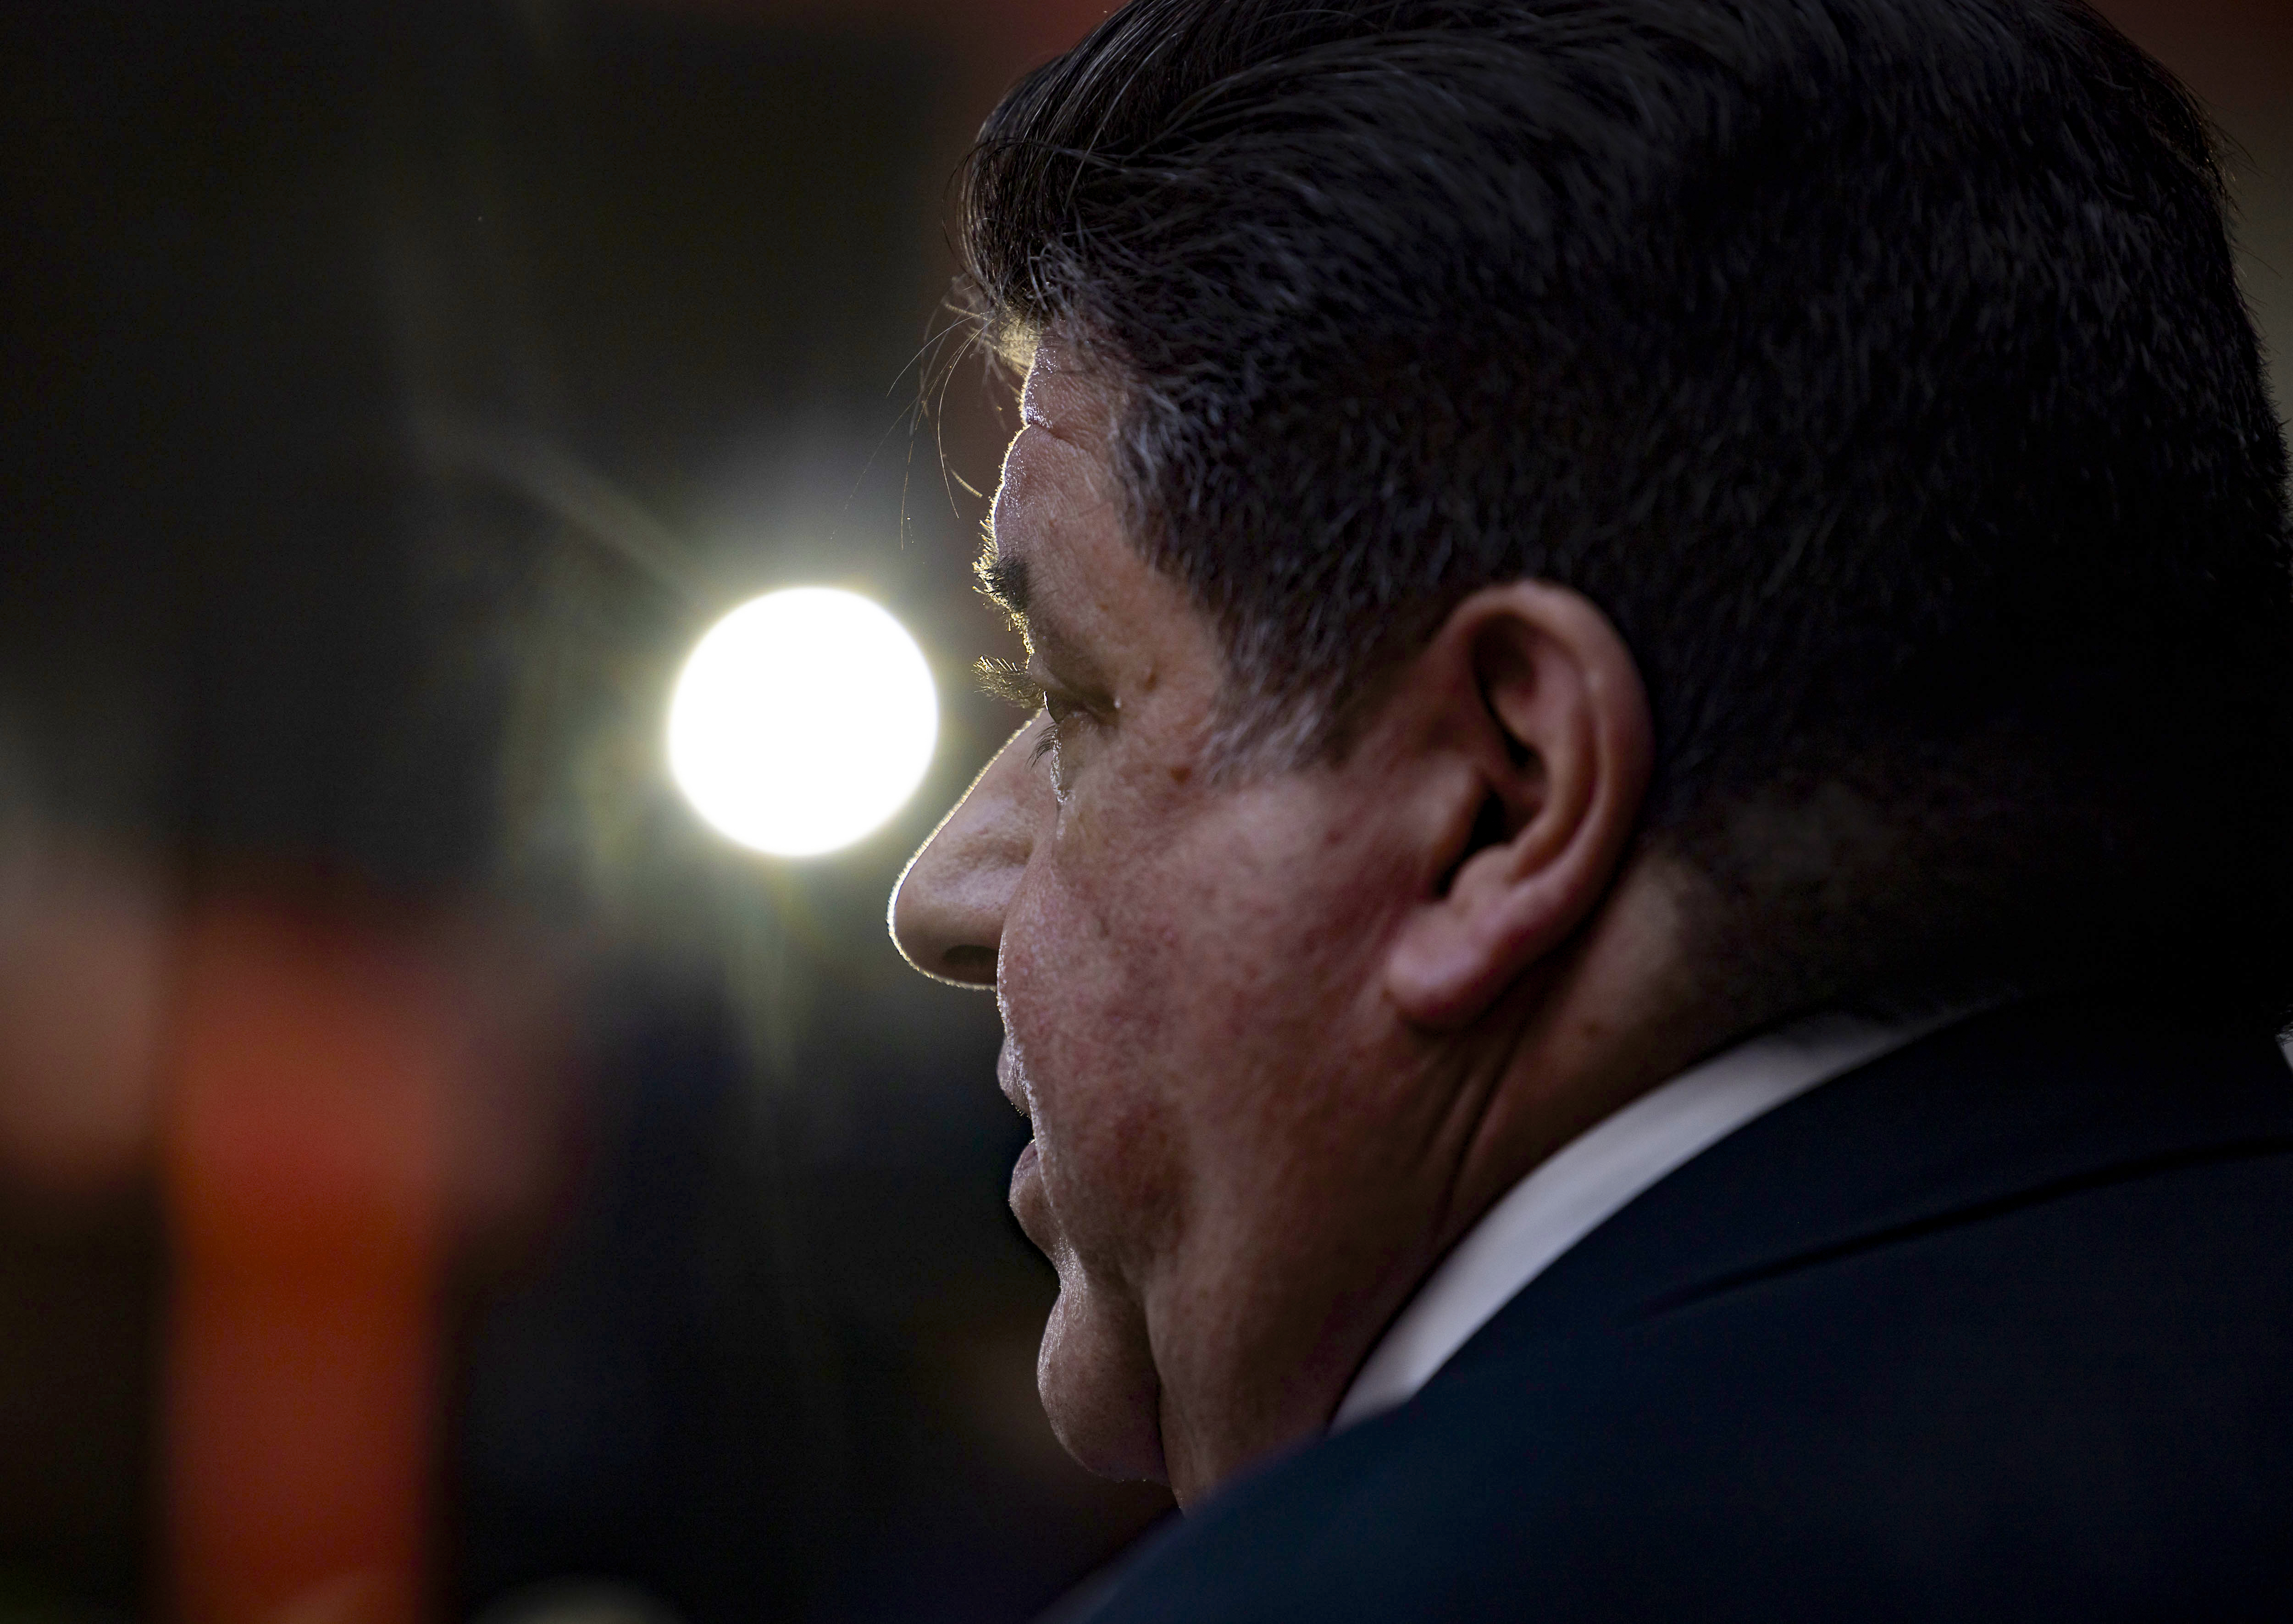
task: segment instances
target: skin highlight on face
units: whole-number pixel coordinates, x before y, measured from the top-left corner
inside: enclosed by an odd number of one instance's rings
[[[1167,1480],[1183,1501],[1323,1426],[1378,1335],[1446,1248],[1528,1166],[1720,1039],[1682,989],[1676,886],[1633,841],[1651,732],[1633,661],[1597,608],[1565,589],[1526,581],[1472,595],[1400,674],[1342,759],[1239,778],[1208,771],[1224,668],[1211,622],[1125,538],[1107,457],[1108,396],[1056,343],[1039,350],[997,498],[985,578],[1023,624],[1039,711],[1004,747],[908,869],[891,910],[901,949],[928,974],[996,991],[1007,1033],[998,1081],[1035,1131],[1011,1181],[1012,1209],[1060,1280],[1038,1368],[1043,1402],[1064,1444],[1095,1471]]]

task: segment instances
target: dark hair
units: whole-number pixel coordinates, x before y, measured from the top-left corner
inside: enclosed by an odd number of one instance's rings
[[[1906,973],[1905,954],[1961,959],[1984,937],[2003,963],[2073,950],[2238,957],[2280,946],[2293,646],[2281,439],[2234,273],[2206,125],[2172,78],[2078,0],[1133,0],[995,110],[965,171],[963,253],[972,298],[999,340],[1055,333],[1076,342],[1120,389],[1117,461],[1136,544],[1216,621],[1226,641],[1235,736],[1325,752],[1460,597],[1486,583],[1533,576],[1571,585],[1603,606],[1641,666],[1658,737],[1645,824],[1722,895],[1781,920],[1802,960],[1862,930],[1890,945],[1853,977]],[[1805,809],[1842,795],[1874,817],[1750,818],[1746,808]]]

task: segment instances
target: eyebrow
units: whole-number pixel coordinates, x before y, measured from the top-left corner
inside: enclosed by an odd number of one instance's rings
[[[1030,593],[1029,571],[1025,558],[993,550],[992,541],[989,550],[983,551],[973,568],[983,593],[1016,621],[1024,621],[1027,615]]]
[[[1089,686],[1098,682],[1098,668],[1043,605],[1033,604],[1032,575],[1025,556],[996,551],[992,541],[973,565],[982,592],[1009,617],[1014,630],[1021,637],[1032,659],[1039,656],[1075,681]]]

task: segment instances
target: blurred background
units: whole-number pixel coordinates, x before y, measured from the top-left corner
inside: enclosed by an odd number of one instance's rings
[[[1033,1399],[1033,1351],[1053,1285],[1001,1205],[1024,1127],[993,1090],[994,1010],[904,969],[881,923],[899,866],[1016,720],[968,686],[974,659],[1014,652],[967,574],[1009,417],[1009,387],[930,344],[944,320],[948,181],[973,129],[1007,84],[1098,20],[1089,0],[297,0],[190,5],[88,0],[0,16],[6,333],[0,425],[0,1620],[998,1620],[1031,1615],[1168,1509],[1160,1490],[1090,1480],[1060,1455]],[[759,856],[711,831],[671,784],[662,743],[672,685],[699,635],[740,602],[795,584],[843,586],[888,607],[917,637],[941,696],[938,744],[914,797],[856,845],[801,860]],[[2230,141],[2248,295],[2279,354],[2293,341],[2293,10],[2274,0],[2110,0],[2104,8],[2207,99]],[[863,753],[890,720],[826,669],[801,696]]]

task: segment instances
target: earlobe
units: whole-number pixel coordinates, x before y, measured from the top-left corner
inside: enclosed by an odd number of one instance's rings
[[[1653,730],[1637,666],[1611,623],[1592,602],[1568,589],[1530,581],[1488,589],[1463,601],[1418,659],[1422,702],[1446,710],[1430,728],[1421,784],[1434,803],[1426,820],[1430,883],[1393,940],[1385,968],[1388,992],[1405,1018],[1420,1026],[1448,1029],[1471,1023],[1535,966],[1560,951],[1598,909],[1632,844],[1653,759]]]
[[[1519,878],[1506,872],[1506,849],[1495,848],[1465,863],[1446,896],[1421,908],[1395,944],[1387,966],[1388,988],[1404,1016],[1418,1026],[1447,1030],[1471,1024],[1531,967],[1565,942],[1589,910],[1575,907],[1565,886],[1556,887],[1549,872]]]

